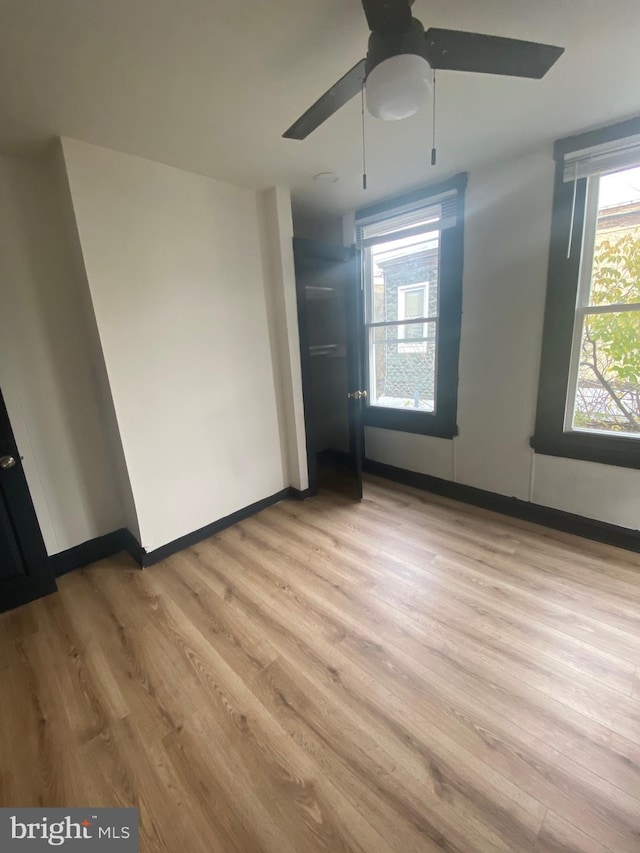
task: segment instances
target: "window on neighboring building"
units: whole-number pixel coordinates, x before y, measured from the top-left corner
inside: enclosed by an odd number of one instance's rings
[[[536,432],[531,444],[541,452],[640,468],[640,122],[635,121],[558,143],[554,218]]]
[[[463,175],[446,184],[359,212],[357,217],[358,241],[363,257],[368,393],[365,422],[374,425],[452,438],[456,430],[457,373],[461,309],[463,210],[466,179]]]
[[[398,321],[426,318],[428,310],[429,283],[420,282],[415,284],[398,286]],[[437,324],[437,317],[433,317],[433,325],[430,321],[412,324],[402,324],[398,326],[398,353],[427,353],[427,344],[434,344]]]

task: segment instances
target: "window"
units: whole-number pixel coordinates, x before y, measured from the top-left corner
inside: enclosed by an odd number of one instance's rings
[[[557,167],[547,301],[536,428],[531,444],[538,452],[640,468],[640,120],[556,143]]]
[[[368,397],[372,405],[394,408],[431,412],[435,411],[436,357],[436,344],[438,320],[438,254],[439,236],[437,232],[383,242],[371,247],[365,268],[370,268],[370,284],[372,288],[370,319],[368,323],[370,347],[368,362],[369,368]],[[431,295],[431,302],[427,297],[427,290]]]
[[[451,438],[456,432],[457,374],[461,311],[463,210],[466,175],[461,175],[449,182],[358,213],[356,222],[363,263],[365,318],[364,330],[367,367],[367,399],[365,424]]]
[[[640,438],[640,167],[588,178],[586,193],[586,208],[582,255],[578,289],[565,428],[592,432],[621,433]]]
[[[422,318],[426,316],[428,302],[429,284],[425,282],[398,287],[398,321]],[[398,326],[398,353],[411,353],[426,352],[429,333],[431,326],[429,322],[413,324],[403,324]],[[434,318],[434,323],[437,323],[437,318]],[[435,331],[432,337],[435,341]]]

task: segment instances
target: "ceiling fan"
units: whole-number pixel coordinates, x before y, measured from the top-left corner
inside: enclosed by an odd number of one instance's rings
[[[541,79],[564,52],[564,48],[548,45],[488,35],[436,28],[425,31],[423,25],[411,13],[414,0],[361,0],[370,31],[367,58],[362,59],[323,95],[282,135],[286,138],[301,140],[305,138],[365,87],[367,106],[372,115],[387,121],[406,118],[416,113],[427,97],[435,69],[482,73]]]

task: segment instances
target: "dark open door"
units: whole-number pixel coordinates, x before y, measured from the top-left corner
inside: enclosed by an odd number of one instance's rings
[[[367,394],[364,372],[364,360],[362,347],[363,309],[363,278],[360,252],[352,250],[346,297],[347,365],[349,391],[348,396],[349,436],[350,455],[356,478],[356,497],[361,500],[363,496],[363,477],[364,439],[363,411]]]
[[[346,485],[345,492],[359,500],[362,496],[363,429],[362,424],[362,352],[360,339],[361,301],[359,257],[354,250],[295,237],[294,245],[303,388],[310,490],[313,495],[318,490],[318,472],[317,459],[333,461]],[[344,438],[337,447],[327,446],[325,425],[328,413],[336,415],[344,421]]]
[[[7,610],[55,591],[56,583],[34,510],[20,458],[1,393],[0,394],[0,612]]]

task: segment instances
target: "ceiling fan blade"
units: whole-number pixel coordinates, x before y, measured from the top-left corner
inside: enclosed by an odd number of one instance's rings
[[[323,95],[283,134],[284,138],[300,140],[304,139],[352,98],[361,91],[366,74],[365,66],[366,60],[362,59]]]
[[[361,0],[370,30],[379,33],[401,32],[409,27],[412,19],[411,6],[415,0]]]
[[[481,34],[435,28],[430,28],[425,35],[427,46],[427,59],[434,69],[462,71],[541,79],[564,52],[564,48],[548,45]]]

